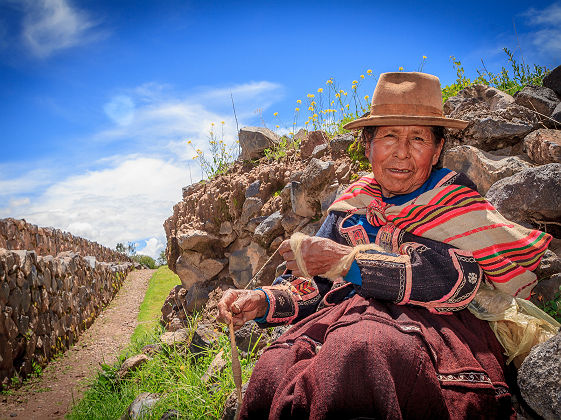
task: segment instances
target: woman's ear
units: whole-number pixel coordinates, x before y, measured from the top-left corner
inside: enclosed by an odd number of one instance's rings
[[[444,139],[440,139],[440,141],[437,145],[435,151],[435,152],[433,155],[432,162],[432,166],[436,165],[438,163],[443,147],[444,143]]]

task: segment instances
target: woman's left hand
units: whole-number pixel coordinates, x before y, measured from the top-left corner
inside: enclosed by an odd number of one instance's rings
[[[324,274],[340,261],[340,259],[352,251],[351,247],[339,244],[332,240],[325,238],[313,236],[307,238],[302,241],[301,252],[308,273],[312,276]],[[287,264],[287,269],[291,270],[293,275],[297,277],[303,276],[297,265],[294,254],[290,246],[290,241],[286,240],[279,246],[279,252]],[[341,273],[342,277],[347,273]]]

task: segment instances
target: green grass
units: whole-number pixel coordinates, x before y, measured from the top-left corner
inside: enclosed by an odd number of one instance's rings
[[[180,278],[166,266],[160,266],[149,281],[149,285],[143,301],[140,307],[140,311],[138,317],[138,324],[131,338],[131,342],[133,343],[152,333],[161,315],[161,309],[166,298],[173,287],[177,285],[181,284]]]
[[[179,278],[166,267],[160,267],[153,275],[140,310],[139,319],[142,323],[138,326],[133,335],[130,346],[119,356],[118,362],[113,365],[103,364],[95,377],[91,379],[90,386],[85,393],[84,398],[76,403],[67,417],[71,419],[119,419],[134,399],[142,392],[160,393],[162,397],[150,414],[149,419],[159,419],[167,410],[176,409],[182,418],[195,419],[220,419],[226,398],[235,388],[231,373],[230,346],[225,327],[219,340],[200,358],[196,359],[185,350],[179,347],[162,345],[162,350],[140,368],[122,380],[117,379],[116,373],[125,359],[141,352],[143,346],[160,342],[159,337],[164,330],[157,321],[160,315],[160,309],[171,288],[179,283]],[[216,355],[222,349],[223,358],[229,362],[227,368],[208,384],[202,383],[201,378]],[[248,381],[256,358],[253,351],[245,358],[241,359],[244,381]],[[190,323],[189,330],[192,335],[199,317],[195,315],[189,318]]]

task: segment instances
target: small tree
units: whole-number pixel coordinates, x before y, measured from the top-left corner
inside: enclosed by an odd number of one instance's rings
[[[116,248],[115,246],[116,251],[121,253],[126,254],[127,252],[127,250],[123,243],[117,243]]]
[[[157,260],[157,265],[160,266],[167,265],[167,260],[165,252],[165,250],[162,250]]]
[[[136,244],[133,242],[128,242],[127,249],[127,255],[131,256],[131,257],[135,255],[136,253]]]

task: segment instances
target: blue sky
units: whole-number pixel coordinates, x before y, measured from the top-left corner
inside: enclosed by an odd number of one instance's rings
[[[200,170],[186,141],[203,150],[208,150],[208,132],[213,122],[223,128],[226,142],[234,142],[236,132],[230,93],[233,97],[240,126],[265,124],[273,128],[277,121],[272,113],[279,112],[278,120],[290,124],[296,100],[321,87],[330,76],[344,87],[368,69],[377,74],[398,69],[417,70],[422,56],[428,56],[423,70],[438,75],[444,85],[456,79],[449,55],[460,58],[469,77],[474,77],[482,59],[492,72],[507,62],[501,48],[508,47],[527,62],[553,67],[561,64],[561,3],[548,1],[443,2],[285,1],[188,1],[0,0],[0,217],[23,218],[38,225],[56,227],[112,247],[118,242],[136,242],[140,251],[156,257],[166,244],[162,222],[172,214],[173,205],[181,199],[181,187],[201,178]],[[364,82],[363,91],[370,95],[376,78]]]

